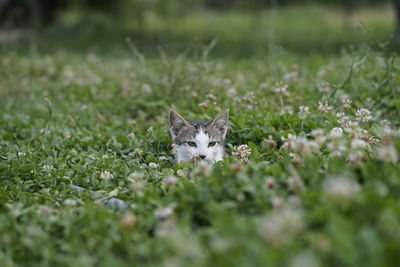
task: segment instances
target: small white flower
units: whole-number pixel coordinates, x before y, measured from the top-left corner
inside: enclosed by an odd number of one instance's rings
[[[179,180],[180,179],[173,175],[170,175],[166,176],[163,180],[163,184],[167,186],[169,186],[177,184]]]
[[[319,90],[322,94],[326,94],[325,95],[329,93],[331,89],[329,83],[327,83],[325,82],[318,86]]]
[[[273,211],[266,216],[261,222],[259,229],[259,231],[264,240],[272,245],[277,246],[281,246],[286,244],[290,242],[304,227],[304,220],[302,214],[298,211],[286,208]]]
[[[22,157],[26,155],[26,153],[24,152],[19,152],[16,154],[20,157]]]
[[[287,90],[288,86],[286,85],[279,85],[278,83],[278,86],[275,90],[274,88],[274,93],[278,95],[288,96],[289,94]]]
[[[147,84],[143,84],[141,90],[143,94],[147,94],[148,95],[152,93],[152,88]]]
[[[173,208],[171,207],[159,207],[161,208],[157,208],[154,212],[154,214],[157,218],[164,219],[171,217],[173,214]]]
[[[206,98],[210,101],[215,101],[216,100],[216,96],[211,93],[210,93],[206,95]]]
[[[199,103],[198,106],[205,109],[206,108],[208,107],[208,103],[206,102],[201,102],[203,103]]]
[[[367,145],[367,144],[364,140],[358,139],[353,139],[351,142],[351,148],[354,149],[358,150],[365,149]]]
[[[325,113],[330,111],[333,110],[333,106],[328,105],[328,104],[323,102],[319,102],[318,109],[320,112]]]
[[[293,110],[291,106],[285,106],[281,109],[280,114],[281,115],[287,115],[285,114],[289,115],[293,115],[294,114]]]
[[[53,165],[43,165],[42,169],[47,172],[50,172],[54,169]]]
[[[69,139],[71,136],[70,132],[67,131],[63,133],[63,135],[65,139]]]
[[[287,136],[287,138],[283,137],[281,137],[282,141],[284,141],[284,143],[282,147],[287,150],[294,150],[296,147],[296,135],[289,133]]]
[[[68,206],[76,206],[78,203],[78,201],[74,199],[70,198],[66,198],[68,199],[65,199],[64,204]]]
[[[196,167],[193,171],[193,174],[198,174],[203,175],[207,177],[211,175],[213,169],[212,165],[205,161],[199,161]]]
[[[251,148],[246,145],[247,144],[242,144],[237,147],[236,146],[231,154],[240,160],[245,161],[247,161],[249,156],[250,156],[251,152]]]
[[[343,139],[337,138],[332,138],[330,142],[328,143],[327,148],[330,152],[329,156],[332,158],[335,157],[341,157],[347,151],[347,147]]]
[[[321,129],[314,129],[311,133],[314,137],[316,142],[320,145],[321,145],[326,142],[326,137],[324,131]]]
[[[357,120],[361,121],[362,122],[367,122],[371,120],[372,118],[371,112],[368,109],[364,108],[360,108],[359,110],[358,108],[355,114],[357,116]]]
[[[377,157],[381,160],[385,162],[387,162],[396,163],[398,160],[398,154],[396,148],[392,145],[387,144],[389,145],[384,145],[376,149]]]
[[[337,122],[341,124],[343,126],[341,127],[346,127],[348,123],[350,120],[350,118],[344,113],[337,113],[336,115],[338,118]]]
[[[228,89],[227,92],[228,96],[231,98],[233,98],[237,96],[237,92],[236,88],[232,87]]]
[[[354,181],[342,176],[337,176],[339,177],[331,177],[325,180],[323,187],[326,194],[331,197],[339,199],[344,199],[344,200],[352,198],[360,189],[360,188],[359,184]]]
[[[295,146],[295,150],[301,155],[304,157],[308,157],[312,155],[314,153],[318,152],[320,148],[320,145],[316,142],[307,140],[307,138],[303,137],[298,137],[295,142],[296,142]]]
[[[135,148],[133,152],[134,155],[136,156],[140,156],[144,153],[143,152],[141,149],[137,148]]]
[[[151,168],[155,168],[154,169],[158,167],[158,164],[154,162],[151,162],[147,165]]]
[[[347,95],[343,95],[342,97],[341,95],[341,100],[343,104],[343,108],[347,110],[351,108],[352,101],[351,101]]]
[[[128,137],[133,138],[135,137],[135,134],[132,132],[128,134]]]
[[[164,161],[167,160],[167,157],[165,156],[161,156],[157,159],[160,161]]]
[[[308,106],[301,106],[300,105],[298,114],[299,118],[304,120],[310,113],[309,108]]]
[[[102,173],[101,171],[100,178],[103,179],[111,179],[115,176],[113,174],[108,171],[103,171]]]

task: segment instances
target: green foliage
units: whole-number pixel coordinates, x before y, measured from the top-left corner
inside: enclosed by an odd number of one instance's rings
[[[43,38],[38,49],[25,45],[2,47],[0,59],[0,248],[0,260],[4,265],[91,266],[171,265],[176,266],[278,266],[285,265],[394,266],[399,262],[400,234],[400,170],[395,155],[399,153],[399,59],[383,49],[372,50],[368,45],[357,45],[335,53],[304,53],[279,47],[272,48],[274,53],[245,58],[221,56],[227,54],[210,52],[213,44],[177,55],[159,49],[159,56],[139,52],[132,43],[132,50],[105,53],[80,51],[66,45],[47,50],[41,44],[50,39]],[[174,105],[186,118],[209,119],[222,109],[230,108],[230,117],[226,159],[212,166],[193,163],[174,164],[168,132],[168,108]],[[86,191],[76,191],[69,184],[81,186],[106,196],[122,198],[132,208],[112,211],[102,204],[102,200]],[[220,23],[223,38],[237,33]],[[337,113],[345,113],[356,125],[337,121],[346,119]],[[176,32],[189,31],[194,24],[175,28]],[[223,42],[216,44],[215,50],[231,49]],[[335,127],[345,130],[340,136],[331,132]],[[277,27],[284,29],[289,26],[278,19]],[[248,18],[237,14],[235,21]],[[344,148],[335,149],[336,141]]]

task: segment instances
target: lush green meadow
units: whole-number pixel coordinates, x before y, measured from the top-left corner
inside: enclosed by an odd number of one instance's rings
[[[296,7],[266,13],[257,24],[266,36],[249,34],[253,16],[236,14],[217,15],[210,13],[207,21],[195,16],[163,22],[150,17],[147,26],[147,39],[133,37],[125,43],[125,29],[119,32],[103,29],[108,38],[101,36],[94,39],[91,33],[74,36],[66,29],[63,35],[75,38],[74,42],[51,31],[4,44],[0,48],[0,260],[2,266],[305,266],[396,266],[400,260],[400,172],[398,155],[400,148],[400,62],[398,56],[384,44],[393,28],[386,16],[389,8],[359,11],[354,18],[362,18],[369,27],[344,29],[339,11],[331,11],[322,16],[318,7],[296,11]],[[168,134],[168,110],[172,106],[188,119],[209,119],[228,107],[231,112],[226,144],[227,156],[225,160],[212,166],[200,163],[174,164],[172,143]],[[110,209],[102,203],[113,196],[125,200],[127,209]],[[97,196],[71,188],[70,183],[103,194]],[[287,23],[285,15],[292,19],[294,23]]]

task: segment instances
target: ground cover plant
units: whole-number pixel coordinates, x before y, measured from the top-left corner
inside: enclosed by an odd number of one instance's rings
[[[21,44],[4,46],[1,50],[0,68],[0,260],[4,266],[26,265],[53,266],[128,266],[132,265],[199,266],[319,266],[323,265],[360,266],[395,265],[399,262],[400,228],[399,110],[400,106],[399,74],[400,64],[396,53],[387,51],[384,42],[373,48],[363,42],[335,53],[305,53],[272,44],[272,52],[265,56],[245,57],[229,57],[213,56],[213,49],[224,50],[217,42],[205,43],[199,49],[171,55],[160,48],[157,56],[147,56],[128,41],[124,53],[79,52],[62,46],[46,51],[38,47]],[[211,166],[200,162],[173,164],[174,150],[168,134],[168,110],[172,106],[189,118],[208,119],[228,107],[230,112],[226,160]],[[124,209],[109,209],[103,200],[113,197],[124,200],[128,207]],[[97,195],[71,188],[71,184],[101,193]]]

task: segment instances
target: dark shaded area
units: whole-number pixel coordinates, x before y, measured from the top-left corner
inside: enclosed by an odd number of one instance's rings
[[[212,56],[224,57],[229,56],[243,58],[267,55],[274,46],[302,53],[338,53],[346,46],[365,43],[373,47],[380,47],[375,40],[364,38],[362,30],[352,27],[350,22],[354,12],[361,6],[370,5],[381,5],[384,1],[373,0],[367,1],[333,1],[255,0],[251,1],[237,0],[233,1],[223,0],[200,0],[196,1],[186,0],[179,1],[173,0],[154,1],[138,0],[118,0],[114,1],[98,0],[0,0],[0,26],[13,29],[20,27],[18,42],[1,43],[3,47],[11,46],[26,52],[27,44],[39,51],[56,51],[62,48],[80,53],[90,52],[112,54],[123,54],[132,49],[151,56],[160,54],[161,50],[170,55],[184,53],[200,57],[209,43],[217,42],[212,51]],[[285,25],[284,31],[280,28],[274,29],[271,36],[268,15],[275,19],[274,13],[277,8],[294,4],[300,7],[302,3],[322,3],[330,8],[342,12],[345,23],[340,36],[329,28],[324,29],[317,25],[304,29],[299,27],[296,22],[302,14],[290,13],[280,25]],[[196,20],[188,22],[184,18],[190,18],[192,14],[204,14],[204,20],[208,20],[208,15],[245,14],[246,18],[240,22],[240,28],[236,25],[215,26],[206,24],[181,30],[174,29],[185,23],[196,23]],[[378,30],[377,39],[387,40],[391,32]],[[73,21],[65,22],[62,13],[74,17]],[[398,14],[400,13],[400,0],[393,0]],[[159,25],[166,22],[167,26],[158,25],[154,29],[154,17]],[[400,34],[400,26],[395,33]],[[30,28],[36,29],[33,31],[25,31]],[[400,16],[398,15],[398,24],[400,24]]]

